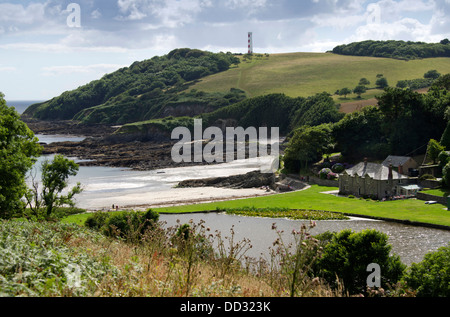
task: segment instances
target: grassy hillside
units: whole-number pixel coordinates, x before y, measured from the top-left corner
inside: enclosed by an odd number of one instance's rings
[[[365,77],[372,83],[367,87],[375,87],[375,83],[377,74],[383,74],[390,86],[395,86],[399,80],[422,78],[427,71],[434,69],[443,74],[448,73],[450,66],[450,58],[435,58],[407,61],[384,58],[349,56],[345,56],[328,53],[289,53],[258,57],[254,56],[251,60],[243,61],[238,66],[232,67],[227,71],[209,76],[202,79],[191,88],[207,92],[225,92],[232,88],[238,88],[243,90],[251,97],[272,93],[283,93],[291,97],[307,97],[325,91],[333,94],[336,90],[346,87],[352,89],[356,87],[360,79]],[[362,96],[365,100],[381,93],[379,89],[370,89]],[[355,95],[349,95],[346,99],[334,96],[339,103],[350,102]]]

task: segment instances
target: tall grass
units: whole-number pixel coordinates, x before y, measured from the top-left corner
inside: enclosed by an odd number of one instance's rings
[[[56,223],[11,222],[2,221],[0,225],[0,251],[2,255],[0,259],[0,288],[2,296],[30,296],[37,297],[68,296],[99,297],[162,297],[198,296],[205,297],[277,297],[293,295],[298,296],[340,296],[339,292],[333,291],[325,284],[304,275],[293,276],[291,271],[279,269],[296,257],[285,253],[269,261],[247,257],[246,252],[252,247],[247,240],[235,241],[232,227],[229,236],[224,237],[220,232],[212,232],[202,223],[179,224],[170,228],[165,228],[163,223],[145,232],[134,239],[109,238],[95,231],[75,225]],[[303,253],[301,243],[294,249]],[[297,264],[296,272],[303,271]],[[300,283],[302,287],[301,292],[297,291]]]

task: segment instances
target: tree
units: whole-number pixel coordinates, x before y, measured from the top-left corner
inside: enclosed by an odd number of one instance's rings
[[[436,79],[440,77],[442,75],[436,71],[438,70],[429,70],[428,72],[424,74],[424,78],[429,79]]]
[[[386,137],[380,132],[384,119],[380,109],[374,106],[367,106],[361,110],[352,113],[346,114],[344,118],[337,123],[333,125],[333,136],[336,142],[336,149],[342,153],[342,155],[348,159],[358,159],[362,157],[384,158],[389,152],[388,145]]]
[[[388,82],[386,78],[385,77],[381,77],[376,80],[376,85],[377,87],[382,89],[388,87]]]
[[[440,140],[440,144],[448,149],[450,149],[450,120],[445,129]]]
[[[344,96],[344,98],[347,98],[347,95],[352,93],[352,91],[348,88],[343,88],[339,91],[339,95],[342,96]]]
[[[322,155],[328,152],[333,142],[332,137],[331,124],[323,124],[321,125],[312,127],[308,126],[304,126],[296,130],[286,150],[284,158],[284,165],[286,169],[293,172],[297,172],[307,167],[308,163],[316,161],[320,159]]]
[[[440,248],[436,251],[427,253],[424,258],[420,263],[413,263],[406,273],[403,279],[406,281],[407,285],[417,291],[417,297],[450,297],[450,243],[449,245]]]
[[[80,167],[73,161],[68,159],[61,155],[55,155],[55,156],[52,162],[45,160],[42,164],[41,168],[42,176],[42,186],[43,188],[41,193],[38,192],[38,185],[33,181],[33,189],[29,190],[26,197],[31,210],[36,216],[40,216],[41,208],[45,206],[45,214],[47,218],[50,217],[55,209],[64,205],[74,206],[75,204],[73,200],[74,196],[82,192],[81,184],[77,183],[66,195],[61,195],[62,191],[67,188],[68,184],[67,181],[70,176],[76,176]]]
[[[398,80],[396,87],[399,88],[406,88],[408,85],[408,81],[404,80],[400,80],[399,82]]]
[[[367,269],[368,265],[375,263],[379,265],[382,273],[381,278],[381,287],[385,288],[393,285],[400,280],[406,267],[400,260],[399,255],[390,255],[391,247],[388,243],[388,236],[384,233],[371,229],[367,229],[360,232],[354,232],[348,228],[338,233],[333,233],[329,243],[324,246],[322,256],[318,261],[315,269],[319,276],[323,276],[326,281],[333,287],[338,287],[336,279],[338,277],[343,284],[343,287],[352,295],[362,293],[366,290],[367,284]]]
[[[359,82],[360,87],[361,86],[365,86],[370,85],[370,81],[366,78],[361,78]]]
[[[443,177],[442,176],[443,184],[444,184],[446,188],[450,188],[450,162],[443,167],[442,171]]]
[[[353,93],[357,94],[359,99],[360,97],[361,99],[361,94],[365,93],[367,90],[367,88],[366,87],[362,85],[358,85],[353,91]]]
[[[0,218],[8,219],[23,212],[26,203],[21,200],[27,191],[26,180],[26,175],[40,154],[42,149],[32,131],[28,128],[26,124],[20,120],[20,115],[16,112],[14,108],[7,106],[2,93],[0,93]]]
[[[431,139],[428,144],[427,153],[428,157],[433,161],[433,164],[436,164],[436,161],[440,153],[445,150],[445,147],[443,146],[437,141],[433,139]]]

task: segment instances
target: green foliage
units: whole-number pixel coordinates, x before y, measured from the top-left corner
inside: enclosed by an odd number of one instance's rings
[[[441,152],[445,150],[445,147],[443,146],[437,141],[433,139],[431,139],[428,144],[427,151],[428,158],[432,160],[435,165],[436,163],[436,162]]]
[[[324,246],[322,257],[318,261],[316,268],[315,266],[316,273],[326,279],[331,286],[338,287],[337,277],[342,282],[344,287],[351,295],[362,293],[366,290],[368,273],[366,268],[370,264],[375,263],[379,265],[381,269],[381,287],[386,288],[390,285],[392,286],[399,281],[406,267],[400,260],[397,255],[390,255],[391,247],[388,243],[388,235],[371,229],[367,229],[360,232],[354,232],[348,228],[342,231],[334,234],[329,243]]]
[[[421,78],[417,79],[407,80],[402,80],[398,81],[396,87],[401,88],[408,88],[412,90],[416,90],[429,87],[433,84],[434,80],[435,79],[425,78]]]
[[[353,93],[357,94],[359,98],[361,98],[361,94],[365,93],[367,90],[367,88],[366,87],[362,85],[358,85],[358,86],[354,88]]]
[[[350,94],[353,92],[348,88],[343,88],[339,90],[338,93],[339,96],[344,96],[345,99],[349,93]]]
[[[448,149],[450,149],[450,122],[449,122],[446,127],[441,137],[440,142],[441,145]]]
[[[55,208],[67,205],[74,207],[75,203],[73,198],[82,191],[80,182],[75,186],[65,195],[61,195],[62,191],[65,190],[68,185],[68,177],[77,175],[79,167],[73,160],[70,160],[61,155],[56,155],[52,161],[45,160],[42,164],[42,192],[39,196],[37,185],[33,187],[35,188],[29,192],[27,198],[31,209],[35,209],[36,214],[42,205],[46,210],[46,217],[50,217],[52,214]],[[33,207],[31,196],[35,198]]]
[[[25,179],[26,175],[34,163],[41,152],[41,147],[38,143],[38,139],[34,135],[27,125],[20,120],[20,116],[12,107],[8,107],[5,100],[3,99],[4,95],[0,92],[0,218],[11,218],[17,214],[19,215],[23,212],[25,205],[21,200],[27,190]]]
[[[424,259],[419,263],[413,263],[406,273],[403,279],[406,281],[407,285],[415,290],[418,297],[450,297],[450,243],[448,246],[439,248],[437,251],[431,252],[425,255]]]
[[[158,118],[171,103],[185,102],[189,105],[200,103],[214,109],[234,102],[237,95],[223,94],[210,94],[204,97],[195,97],[188,93],[184,95],[178,95],[187,88],[187,83],[215,73],[227,70],[231,65],[239,63],[239,59],[230,53],[212,53],[198,50],[182,49],[177,49],[164,56],[133,63],[130,67],[126,67],[106,75],[102,78],[91,82],[72,91],[68,91],[57,97],[43,103],[33,105],[25,111],[25,115],[40,119],[50,120],[55,119],[70,120],[74,119],[87,123],[102,123],[121,124]],[[242,100],[242,95],[236,98]]]
[[[153,228],[159,219],[159,214],[151,209],[149,209],[145,212],[131,211],[124,211],[117,213],[110,214],[100,213],[95,213],[88,218],[85,223],[86,226],[101,231],[108,236],[120,237],[130,241],[135,241],[140,240],[141,236],[149,229]]]
[[[431,90],[428,94],[424,95],[410,90],[405,90],[397,88],[386,88],[384,94],[378,97],[378,105],[382,115],[381,133],[388,140],[390,148],[390,153],[394,155],[404,155],[412,152],[424,146],[431,139],[440,139],[447,123],[445,119],[445,111],[450,103],[444,92],[440,90]]]
[[[389,86],[388,83],[387,79],[385,77],[381,77],[376,80],[376,84],[377,88],[383,89]]]
[[[19,297],[17,296],[46,297],[55,296],[59,297],[70,296],[89,296],[98,290],[98,285],[106,274],[116,275],[118,271],[112,266],[103,261],[88,254],[87,250],[68,247],[68,242],[73,239],[101,241],[102,237],[87,230],[84,230],[77,225],[43,222],[39,223],[12,221],[0,221],[0,296]]]
[[[450,160],[450,154],[449,154],[445,151],[443,151],[439,153],[438,158],[439,164],[442,169]]]
[[[348,220],[349,218],[341,213],[337,213],[325,211],[313,210],[304,210],[284,208],[268,208],[243,207],[241,208],[229,208],[224,211],[228,214],[256,217],[279,218],[284,218],[296,220]]]
[[[440,77],[442,75],[436,71],[438,70],[430,70],[424,74],[424,78],[429,79],[436,79]]]
[[[306,168],[309,163],[319,160],[324,154],[329,152],[332,145],[332,129],[330,124],[324,124],[312,127],[308,126],[304,126],[294,131],[294,135],[290,140],[283,159],[285,169],[291,172],[299,172],[301,169]]]
[[[360,87],[361,86],[365,86],[370,85],[370,81],[366,78],[361,78],[359,82]]]
[[[210,126],[220,120],[224,120],[231,119],[236,121],[238,126],[246,127],[280,127],[280,134],[286,134],[290,132],[294,129],[306,125],[315,126],[323,123],[336,122],[342,118],[343,114],[339,113],[338,108],[330,96],[324,92],[307,98],[292,98],[282,94],[271,94],[247,99],[238,103],[201,116],[205,125]]]
[[[385,157],[389,152],[389,150],[386,136],[381,133],[383,121],[383,115],[378,107],[368,106],[359,111],[345,115],[345,117],[337,123],[333,125],[333,136],[337,144],[337,147],[341,152],[344,157],[351,159],[357,159],[363,157]]]
[[[450,162],[443,167],[442,172],[443,175],[442,180],[444,185],[448,188],[450,188]]]
[[[333,53],[343,55],[366,56],[393,58],[407,60],[422,58],[443,57],[450,57],[450,45],[439,43],[431,43],[404,41],[398,41],[392,40],[384,41],[380,41],[366,40],[368,41],[356,42],[345,45],[339,45],[333,49]]]

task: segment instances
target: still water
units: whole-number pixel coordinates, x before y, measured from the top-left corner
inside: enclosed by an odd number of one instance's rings
[[[182,225],[192,220],[195,225],[203,221],[205,226],[210,228],[213,234],[217,230],[224,236],[232,237],[229,229],[233,228],[235,243],[246,239],[250,240],[252,247],[245,255],[257,258],[263,257],[268,260],[269,249],[278,237],[276,231],[271,228],[275,222],[278,231],[283,230],[283,240],[288,244],[291,240],[291,231],[301,229],[302,223],[309,224],[309,222],[295,220],[246,217],[216,213],[208,213],[206,214],[160,215],[160,220],[168,227],[176,226],[178,219]],[[425,254],[448,244],[450,240],[450,231],[404,225],[395,223],[357,218],[352,218],[348,221],[316,221],[316,226],[309,232],[313,235],[329,231],[338,232],[345,229],[350,229],[356,232],[366,229],[374,229],[386,233],[389,238],[388,243],[393,247],[391,252],[399,255],[403,263],[407,265],[420,262]]]

